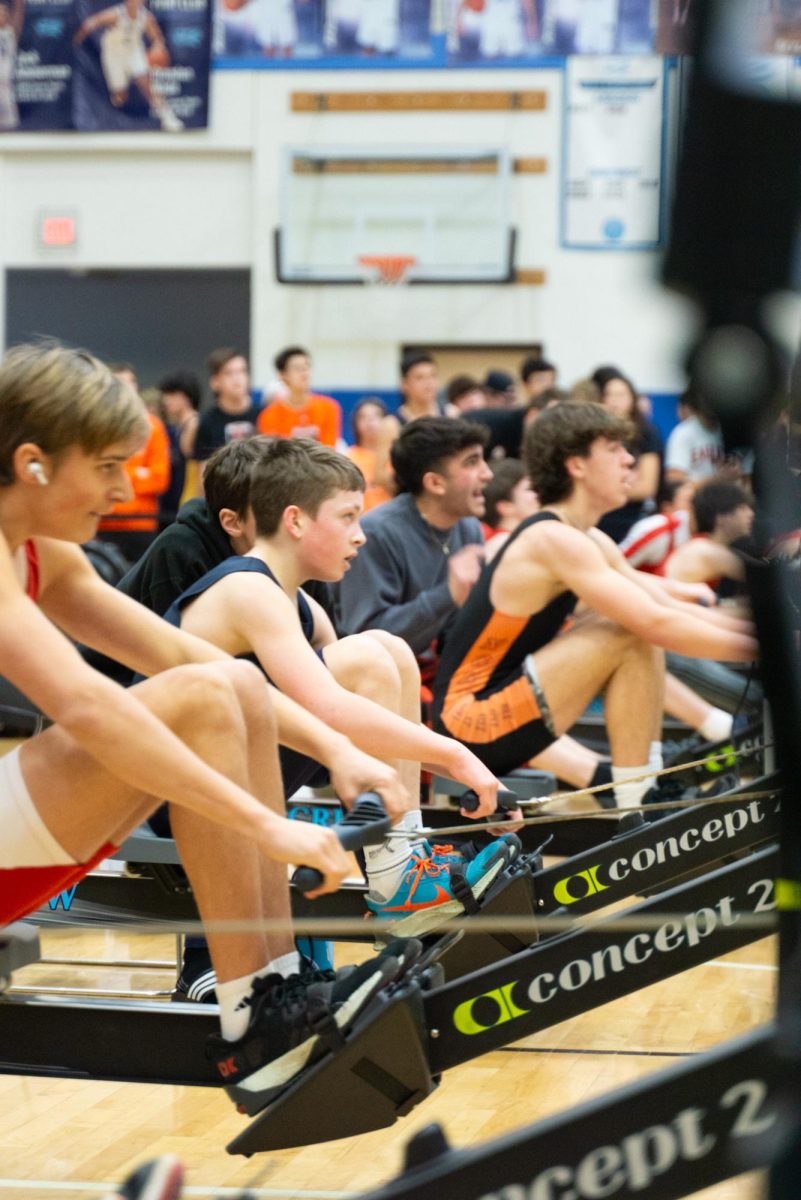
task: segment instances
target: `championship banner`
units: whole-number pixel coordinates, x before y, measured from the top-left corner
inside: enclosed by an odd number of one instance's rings
[[[567,63],[564,93],[564,141],[562,175],[562,244],[566,247],[598,250],[655,249],[661,241],[665,110],[665,72],[663,59],[653,56],[634,58],[570,58]]]
[[[73,56],[71,43],[73,6],[71,0],[11,0],[11,3],[0,3],[0,132],[35,130],[53,130],[71,128]]]
[[[172,132],[207,126],[211,32],[210,0],[127,0],[110,6],[103,0],[76,0],[73,33],[75,56],[73,88],[73,128],[84,131],[162,130]]]
[[[217,0],[214,47],[216,65],[252,69],[306,67],[435,66],[435,39],[432,33],[432,0]]]

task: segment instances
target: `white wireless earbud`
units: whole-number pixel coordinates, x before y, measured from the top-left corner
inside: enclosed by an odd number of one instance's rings
[[[40,485],[47,486],[48,482],[49,482],[41,463],[34,461],[27,465],[28,472],[35,478]]]

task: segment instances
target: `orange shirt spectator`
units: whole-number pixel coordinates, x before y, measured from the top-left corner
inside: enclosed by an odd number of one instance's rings
[[[284,390],[282,395],[276,398],[263,409],[258,419],[258,429],[261,434],[283,437],[305,436],[314,438],[322,444],[335,449],[341,437],[342,415],[340,406],[334,398],[310,392],[311,358],[305,349],[296,346],[284,349],[274,358],[274,366]]]
[[[346,455],[358,466],[365,478],[366,486],[364,497],[363,511],[365,512],[391,499],[392,495],[385,487],[375,482],[375,476],[377,461],[377,452],[366,447],[354,445],[347,448]]]
[[[399,431],[397,419],[389,415],[382,401],[376,397],[366,397],[356,405],[351,418],[356,443],[348,447],[345,453],[361,470],[367,484],[364,496],[364,511],[366,512],[391,499],[394,494],[394,474],[389,460],[390,448]]]
[[[158,528],[158,499],[170,484],[170,457],[169,440],[164,424],[158,416],[148,411],[147,418],[150,424],[150,434],[143,448],[134,454],[125,465],[134,493],[132,498],[115,506],[111,515],[103,518],[100,524],[101,531],[120,531],[155,532]]]
[[[259,415],[257,423],[259,432],[263,434],[284,437],[304,436],[314,438],[322,444],[335,448],[341,435],[341,408],[333,398],[308,392],[305,404],[297,409],[282,399],[274,399]]]

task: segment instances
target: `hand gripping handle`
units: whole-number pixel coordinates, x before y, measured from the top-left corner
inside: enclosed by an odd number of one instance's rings
[[[351,851],[383,841],[391,825],[390,819],[387,815],[381,798],[376,792],[367,792],[358,797],[353,807],[333,829],[345,850]],[[315,868],[300,865],[294,872],[291,878],[292,885],[305,894],[315,890],[323,884],[323,875]]]
[[[506,819],[508,812],[519,807],[519,798],[516,793],[500,788],[497,795],[497,807],[493,815],[500,819]],[[462,794],[459,800],[459,808],[465,812],[475,812],[480,802],[475,791],[471,789]]]

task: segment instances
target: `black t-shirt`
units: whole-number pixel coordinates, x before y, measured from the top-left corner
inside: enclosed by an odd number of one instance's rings
[[[217,405],[205,411],[200,417],[193,454],[195,460],[205,462],[216,450],[232,441],[245,440],[257,432],[256,424],[260,409],[258,405],[252,404],[240,414],[225,413]]]

